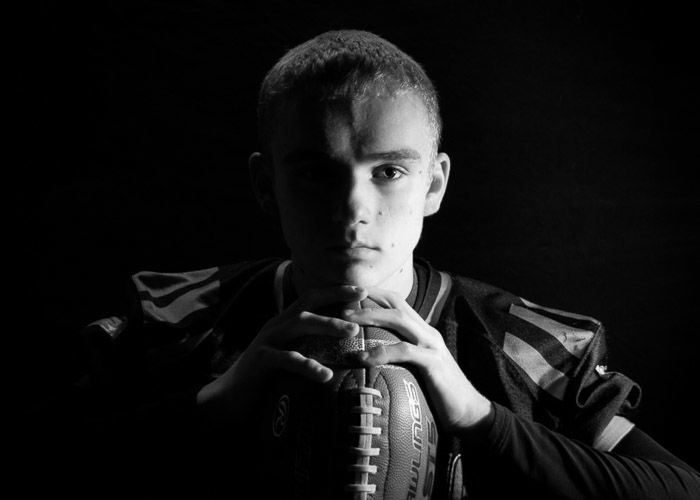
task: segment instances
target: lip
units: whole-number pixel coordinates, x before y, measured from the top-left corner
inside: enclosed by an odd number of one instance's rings
[[[333,249],[348,249],[363,248],[372,249],[376,250],[377,248],[370,244],[363,241],[357,240],[352,240],[349,239],[345,240],[337,241],[327,247]]]
[[[378,250],[377,248],[367,244],[359,242],[353,242],[351,243],[345,243],[329,246],[328,250],[335,254],[352,257],[362,257]]]

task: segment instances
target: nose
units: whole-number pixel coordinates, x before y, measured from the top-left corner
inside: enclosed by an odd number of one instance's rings
[[[334,222],[341,223],[345,225],[366,224],[370,222],[370,216],[372,212],[372,193],[371,186],[365,181],[354,175],[349,175],[341,184],[336,194],[337,198],[332,216]]]

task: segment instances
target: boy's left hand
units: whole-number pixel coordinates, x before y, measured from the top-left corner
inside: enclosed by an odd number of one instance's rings
[[[391,329],[405,340],[396,344],[379,346],[369,351],[361,353],[358,358],[366,367],[392,363],[409,363],[419,369],[441,424],[449,431],[456,432],[469,430],[486,418],[491,410],[491,402],[478,392],[464,374],[449,351],[440,333],[421,318],[419,314],[394,292],[376,288],[369,288],[369,297],[384,309],[367,309],[345,312],[343,319],[363,325]]]

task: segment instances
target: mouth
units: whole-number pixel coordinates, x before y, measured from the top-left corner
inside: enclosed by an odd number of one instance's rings
[[[362,242],[348,242],[329,246],[328,249],[331,253],[344,256],[353,257],[362,257],[379,250],[378,248]]]

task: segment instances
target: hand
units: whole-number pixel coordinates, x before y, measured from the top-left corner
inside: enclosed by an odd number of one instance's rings
[[[405,340],[393,345],[383,345],[358,355],[358,358],[366,367],[392,363],[409,363],[418,368],[437,414],[437,418],[448,431],[459,432],[470,430],[486,419],[491,411],[491,402],[478,392],[468,380],[449,351],[440,333],[424,321],[416,311],[412,308],[397,293],[372,287],[369,291],[369,297],[384,309],[364,309],[357,311],[345,311],[344,319],[362,325],[381,327],[391,329]]]
[[[332,378],[333,374],[332,370],[313,359],[304,356],[299,352],[286,349],[290,342],[301,337],[311,335],[322,335],[339,338],[349,338],[359,333],[359,325],[342,319],[317,314],[313,312],[324,306],[340,303],[359,302],[367,297],[366,289],[347,285],[307,291],[278,316],[272,318],[264,325],[255,338],[238,359],[224,374],[202,388],[197,395],[198,404],[221,411],[230,413],[245,408],[255,394],[266,373],[279,369],[295,373],[317,382],[326,382]]]

